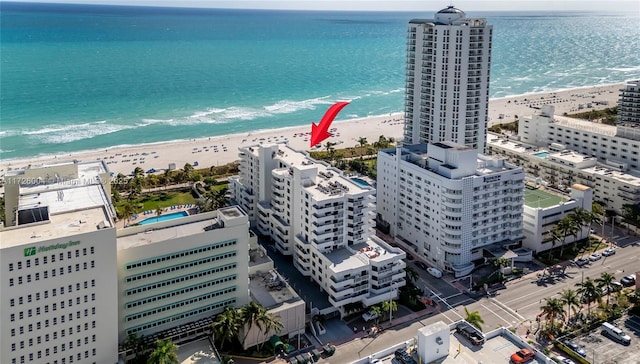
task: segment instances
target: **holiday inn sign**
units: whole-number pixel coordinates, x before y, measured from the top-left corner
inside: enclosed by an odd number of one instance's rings
[[[73,246],[81,244],[80,243],[80,241],[70,241],[67,243],[60,243],[47,246],[42,246],[38,248],[34,247],[24,248],[24,255],[25,257],[32,256],[36,255],[36,252],[46,252],[50,250],[61,249],[66,249]]]

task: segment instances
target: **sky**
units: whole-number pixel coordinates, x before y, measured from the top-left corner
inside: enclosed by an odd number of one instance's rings
[[[567,11],[597,11],[616,12],[627,11],[631,15],[640,15],[640,0],[612,0],[608,1],[596,0],[527,0],[460,0],[456,1],[448,0],[441,1],[413,0],[270,0],[10,0],[17,2],[69,3],[90,4],[136,5],[151,6],[186,7],[227,8],[252,9],[284,9],[307,10],[363,10],[390,11],[437,10],[452,4],[465,11],[552,11],[556,10]]]

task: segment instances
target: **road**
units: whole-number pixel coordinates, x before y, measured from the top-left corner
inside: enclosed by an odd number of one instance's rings
[[[348,363],[367,356],[395,344],[413,339],[418,329],[435,322],[442,321],[448,324],[460,320],[464,315],[464,306],[470,311],[478,311],[485,322],[482,330],[486,332],[501,326],[517,328],[521,323],[526,323],[530,320],[535,324],[535,319],[545,298],[555,297],[564,289],[576,289],[575,285],[588,277],[595,279],[603,272],[613,273],[617,280],[640,269],[640,250],[636,244],[629,244],[624,247],[618,247],[615,255],[599,260],[581,268],[571,266],[566,269],[564,276],[554,281],[550,281],[541,285],[537,284],[537,271],[508,284],[507,289],[501,290],[499,295],[489,298],[485,297],[475,300],[462,293],[458,289],[428,275],[425,271],[415,268],[420,275],[417,286],[432,291],[438,297],[443,297],[447,303],[441,303],[441,313],[416,322],[408,323],[402,326],[386,330],[373,339],[369,337],[354,340],[340,346],[334,356],[322,360],[323,363]]]

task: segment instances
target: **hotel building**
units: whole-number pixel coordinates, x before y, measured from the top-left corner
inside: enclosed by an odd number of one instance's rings
[[[474,261],[483,259],[483,248],[499,246],[519,246],[523,240],[522,215],[524,176],[523,170],[500,159],[479,154],[476,149],[451,142],[439,142],[432,144],[419,144],[383,150],[378,153],[377,210],[379,220],[390,224],[390,233],[395,237],[397,242],[413,250],[422,258],[439,268],[459,276],[469,274],[475,266]]]
[[[80,363],[117,363],[118,317],[115,213],[110,203],[108,188],[108,170],[103,162],[78,163],[70,162],[29,168],[7,175],[5,181],[5,206],[7,226],[0,230],[0,293],[0,362],[10,364],[35,362],[57,364]]]
[[[562,191],[568,191],[569,186],[577,183],[592,188],[593,200],[603,205],[619,214],[623,214],[623,205],[628,204],[640,204],[640,177],[617,170],[609,165],[599,163],[597,158],[569,150],[555,151],[551,148],[541,148],[502,136],[490,132],[487,144],[487,150],[490,154],[505,157],[511,162],[522,167],[531,182],[549,186]]]
[[[433,143],[443,141],[451,141],[474,148],[481,153],[484,153],[487,124],[492,36],[492,26],[487,24],[486,19],[476,18],[468,18],[464,12],[452,6],[435,13],[434,19],[413,19],[408,23],[406,69],[405,114],[404,144]]]
[[[249,302],[249,241],[248,218],[240,208],[233,206],[214,211],[146,225],[134,226],[119,230],[117,240],[117,275],[119,291],[118,298],[118,335],[120,343],[130,335],[147,336],[165,329],[206,318],[221,312],[225,306],[239,307]]]
[[[618,104],[618,126],[623,135],[628,134],[627,138],[632,138],[638,140],[640,135],[640,131],[636,130],[640,125],[640,80],[633,80],[626,83],[625,87],[622,91]],[[629,127],[634,131],[628,131]]]
[[[405,284],[404,261],[405,253],[374,236],[375,189],[364,187],[343,176],[341,172],[325,163],[315,161],[304,153],[291,149],[287,144],[271,144],[240,148],[240,175],[230,179],[235,200],[245,209],[257,231],[273,240],[276,248],[281,254],[293,256],[294,265],[302,274],[311,278],[329,295],[332,310],[345,314],[344,305],[351,303],[360,302],[367,307],[397,296],[397,290]]]

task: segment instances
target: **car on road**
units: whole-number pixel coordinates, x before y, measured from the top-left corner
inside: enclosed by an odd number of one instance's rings
[[[484,336],[478,331],[476,329],[465,323],[459,323],[456,327],[456,332],[464,337],[472,343],[472,345],[477,346],[484,344],[485,340]]]
[[[379,359],[375,358],[375,359],[370,357],[369,359],[369,363],[372,364],[382,364],[383,362]]]
[[[373,310],[371,310],[367,312],[363,314],[362,313],[362,318],[366,321],[364,322],[368,322],[377,318],[378,318],[378,314]]]
[[[615,248],[605,248],[607,249],[603,250],[602,255],[606,257],[610,256],[615,254],[616,251]]]
[[[427,270],[428,268],[426,264],[420,261],[416,261],[418,262],[415,262],[415,265],[419,268],[423,270]]]
[[[560,355],[559,355],[555,357],[555,361],[562,364],[576,364],[574,361],[570,359]]]
[[[626,287],[634,285],[636,282],[636,276],[635,274],[631,274],[631,275],[626,276],[621,279],[620,282],[624,287]]]
[[[594,261],[600,260],[602,257],[602,255],[598,253],[594,253],[589,256],[589,260]]]
[[[435,268],[429,267],[426,271],[434,277],[437,278],[441,278],[442,276],[442,271],[439,270]]]
[[[511,355],[510,359],[512,363],[517,364],[527,363],[534,359],[535,358],[535,354],[532,350],[527,348],[524,348]]]
[[[591,228],[593,229],[590,229],[590,234],[595,234],[595,229]]]
[[[567,341],[563,344],[579,355],[586,358],[587,354],[587,353],[584,347],[572,341]]]
[[[577,259],[573,262],[579,267],[581,267],[588,264],[589,262],[589,260],[585,258],[580,258],[578,259]]]

